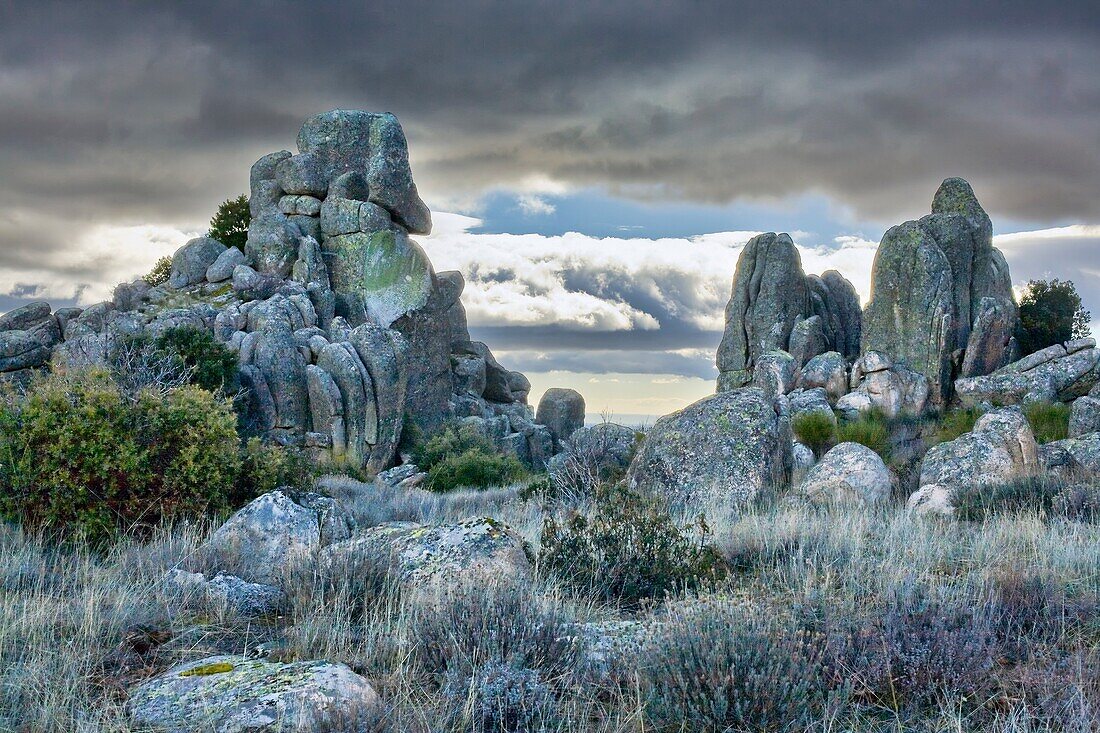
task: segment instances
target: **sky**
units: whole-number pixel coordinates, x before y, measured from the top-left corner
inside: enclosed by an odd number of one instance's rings
[[[292,147],[303,119],[334,107],[392,111],[405,126],[416,183],[434,215],[435,231],[421,241],[438,270],[460,269],[469,283],[463,297],[475,337],[486,341],[505,365],[529,374],[535,397],[548,386],[571,386],[585,394],[590,416],[647,422],[711,392],[722,314],[740,247],[758,231],[790,231],[808,272],[839,268],[866,299],[875,247],[887,227],[927,213],[933,193],[945,176],[965,176],[990,214],[1017,286],[1034,277],[1072,278],[1095,317],[1100,317],[1100,12],[1097,3],[831,2],[515,2],[385,3],[187,2],[168,9],[136,2],[10,2],[0,3],[0,311],[40,298],[58,305],[94,303],[204,229],[218,202],[246,191],[249,165],[264,153]]]

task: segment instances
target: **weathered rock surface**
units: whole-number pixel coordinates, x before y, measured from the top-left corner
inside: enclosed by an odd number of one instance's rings
[[[972,406],[987,402],[996,405],[1014,405],[1029,401],[1069,401],[1088,394],[1100,381],[1100,349],[1085,346],[1069,354],[1063,345],[1056,345],[1034,353],[1002,368],[990,375],[956,380],[955,388],[963,405]]]
[[[713,502],[737,505],[751,501],[761,492],[787,483],[791,469],[791,433],[789,417],[778,410],[776,404],[759,388],[743,388],[719,393],[659,419],[647,435],[628,472],[628,483],[634,489],[665,496],[679,503]]]
[[[555,449],[559,450],[562,443],[570,438],[574,432],[584,426],[585,412],[585,404],[583,396],[575,390],[563,388],[549,388],[539,401],[535,419],[537,423],[547,426],[553,438]]]
[[[887,501],[896,483],[896,479],[878,454],[861,444],[848,442],[838,444],[827,452],[809,471],[797,489],[797,494],[813,503],[845,503],[876,504]]]
[[[169,281],[170,285],[177,289],[202,282],[205,278],[207,270],[218,258],[227,249],[225,245],[209,237],[200,237],[191,240],[173,254]]]
[[[1052,442],[1042,446],[1043,464],[1048,471],[1067,479],[1079,479],[1090,480],[1100,477],[1100,432],[1091,432],[1078,437]]]
[[[331,499],[314,494],[292,496],[279,489],[257,498],[236,513],[212,534],[202,549],[218,567],[248,582],[279,585],[287,572],[298,563],[308,559],[324,546],[348,538],[350,531],[348,519]]]
[[[785,351],[779,350],[772,350],[759,355],[753,374],[752,386],[762,389],[767,394],[772,397],[786,394],[794,387],[798,371],[798,362],[792,355]]]
[[[830,400],[833,404],[848,391],[848,379],[847,368],[844,357],[836,351],[831,351],[815,356],[801,368],[799,376],[798,385],[802,389],[824,388]]]
[[[949,489],[965,486],[1004,483],[1020,477],[1035,474],[1039,468],[1039,450],[1030,426],[1020,410],[1013,408],[1004,408],[987,413],[978,419],[972,431],[954,440],[935,446],[928,451],[921,465],[920,486],[936,484]]]
[[[221,655],[183,663],[137,687],[130,695],[126,708],[134,724],[172,733],[213,730],[223,733],[253,733],[261,731],[298,731],[309,733],[338,730],[355,730],[376,720],[380,707],[380,699],[369,683],[344,665],[322,661],[280,663],[229,655]]]
[[[1077,438],[1100,430],[1100,398],[1088,396],[1076,398],[1072,404],[1068,432],[1070,438]]]
[[[247,259],[244,253],[236,247],[228,247],[210,264],[205,273],[205,279],[212,283],[222,282],[231,279],[237,266],[247,264]]]
[[[322,554],[322,565],[329,568],[352,568],[359,563],[393,562],[403,581],[411,587],[439,584],[477,583],[502,578],[523,578],[531,573],[531,564],[522,539],[514,530],[492,518],[476,517],[449,525],[433,526],[404,522],[389,523],[369,528],[351,539],[326,548]]]
[[[204,574],[175,569],[166,574],[165,583],[188,596],[190,600],[199,600],[204,609],[219,611],[226,610],[245,618],[258,617],[279,612],[285,608],[288,598],[277,586],[247,582],[235,576],[220,573],[209,579]]]

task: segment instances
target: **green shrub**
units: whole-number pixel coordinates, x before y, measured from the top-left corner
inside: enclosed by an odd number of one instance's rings
[[[302,453],[282,446],[265,443],[258,437],[251,437],[241,449],[241,468],[229,500],[232,508],[241,506],[256,497],[287,485],[299,491],[311,490],[317,472],[312,462]]]
[[[220,204],[210,223],[210,228],[207,235],[227,246],[237,248],[244,252],[251,217],[248,196],[243,194],[235,199],[228,199]]]
[[[103,371],[71,377],[52,376],[35,381],[23,397],[11,397],[0,408],[0,475],[3,488],[0,511],[29,527],[82,535],[91,540],[102,540],[119,531],[144,531],[160,522],[193,517],[224,510],[239,467],[235,418],[229,403],[191,385],[162,394],[146,390],[130,399]]]
[[[527,471],[515,456],[502,454],[492,442],[471,426],[451,424],[430,439],[420,444],[414,451],[414,461],[420,469],[428,473],[424,486],[432,491],[445,492],[461,487],[486,487],[507,485],[518,481],[527,476]]]
[[[972,407],[947,412],[940,419],[936,435],[937,441],[941,443],[951,441],[963,435],[972,431],[975,423],[982,414],[981,410]]]
[[[238,379],[238,357],[224,345],[217,341],[211,332],[191,326],[180,326],[166,330],[154,341],[156,349],[176,355],[192,370],[190,382],[210,392],[230,393],[236,390]]]
[[[1055,344],[1090,335],[1091,314],[1085,309],[1073,281],[1050,280],[1032,280],[1027,283],[1019,304],[1019,321],[1016,336],[1023,356]]]
[[[159,258],[152,268],[142,279],[151,286],[157,286],[166,283],[169,279],[171,271],[172,259],[168,256]]]
[[[584,512],[575,511],[562,523],[552,516],[546,517],[541,536],[540,565],[574,587],[630,608],[640,607],[648,600],[659,599],[668,593],[698,586],[706,580],[720,576],[725,571],[718,553],[709,542],[709,529],[703,517],[699,517],[695,527],[680,527],[659,502],[621,488],[603,487],[597,491],[593,505]]]
[[[816,410],[796,415],[792,423],[793,430],[798,439],[813,451],[815,455],[820,458],[830,447],[836,443],[837,435],[837,425],[834,416]]]
[[[1023,477],[1009,482],[994,484],[974,484],[959,488],[955,492],[956,515],[959,519],[971,521],[982,521],[992,514],[1012,513],[1030,510],[1048,514],[1052,511],[1054,500],[1065,488],[1065,484],[1054,477],[1041,476]]]
[[[683,733],[722,731],[800,731],[823,718],[831,696],[830,684],[833,678],[823,663],[824,640],[818,635],[789,627],[770,614],[724,602],[712,601],[687,607],[674,613],[648,648],[644,674],[647,713],[656,730]]]
[[[1025,405],[1023,411],[1035,435],[1036,440],[1042,444],[1064,439],[1068,437],[1068,427],[1071,410],[1069,406],[1061,403],[1049,403],[1033,402]]]
[[[855,420],[843,421],[838,425],[837,434],[839,442],[854,442],[865,446],[876,452],[885,462],[889,463],[891,456],[890,431],[890,421],[881,411],[873,410],[862,414]]]

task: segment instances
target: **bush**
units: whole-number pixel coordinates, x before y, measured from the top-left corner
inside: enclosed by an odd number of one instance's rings
[[[866,446],[878,454],[888,464],[891,458],[890,427],[889,420],[881,411],[873,410],[862,414],[857,419],[849,421],[841,421],[837,428],[837,436],[838,442],[854,442]]]
[[[819,459],[830,447],[836,444],[837,434],[836,418],[821,411],[811,411],[796,415],[792,423],[793,430],[798,439],[812,450]]]
[[[1019,478],[1008,482],[992,484],[973,484],[958,488],[955,492],[956,517],[968,521],[984,521],[988,516],[999,514],[1032,511],[1049,514],[1052,510],[1055,497],[1063,490],[1064,484],[1055,478],[1046,476],[1032,476]]]
[[[224,345],[217,341],[211,332],[191,326],[179,326],[165,331],[155,339],[155,347],[164,352],[177,355],[191,370],[190,382],[213,393],[230,393],[236,390],[238,381],[238,357]]]
[[[251,217],[248,196],[243,194],[235,199],[228,199],[220,204],[210,223],[210,228],[207,235],[227,246],[237,248],[244,252]]]
[[[470,731],[470,733],[527,733],[540,729],[540,723],[553,715],[554,691],[542,678],[539,671],[514,665],[494,662],[482,667],[471,677],[462,673],[452,674],[443,686],[443,697],[452,704],[449,729]]]
[[[527,474],[527,470],[515,456],[502,454],[491,441],[471,426],[459,425],[449,425],[436,435],[416,448],[413,455],[414,461],[420,469],[427,472],[425,487],[432,491],[445,492],[461,487],[487,487],[507,485],[523,479]]]
[[[229,403],[193,386],[184,387],[162,394],[145,390],[130,400],[103,371],[68,378],[55,376],[35,381],[23,398],[11,398],[0,407],[0,475],[5,493],[0,499],[2,513],[30,527],[82,535],[98,541],[120,531],[144,531],[160,522],[195,517],[224,510],[239,469],[235,418]]]
[[[835,678],[823,664],[824,641],[820,636],[788,627],[769,613],[760,613],[725,602],[708,602],[677,611],[649,646],[645,668],[646,710],[656,729],[683,732],[800,730],[823,716],[830,699],[830,682]]]
[[[1036,440],[1042,444],[1064,439],[1068,437],[1068,427],[1071,410],[1069,406],[1061,403],[1047,403],[1033,402],[1025,405],[1023,411],[1035,435]]]
[[[964,408],[945,413],[940,419],[936,436],[939,443],[952,441],[961,436],[972,431],[975,423],[982,414],[981,410],[974,408]]]
[[[574,511],[561,525],[552,515],[546,518],[541,536],[540,565],[581,591],[593,591],[606,600],[615,601],[628,608],[637,608],[670,592],[697,587],[706,580],[719,576],[723,570],[719,554],[709,543],[709,528],[701,515],[694,528],[681,528],[659,503],[621,488],[605,487],[598,491],[593,505],[584,512]]]
[[[1019,305],[1019,322],[1016,334],[1022,357],[1052,345],[1089,335],[1091,315],[1085,309],[1072,281],[1050,280],[1031,280],[1026,285]]]
[[[142,279],[151,286],[157,286],[166,283],[169,279],[171,271],[172,259],[168,256],[159,258],[152,268]]]
[[[241,468],[229,499],[231,507],[236,508],[263,494],[284,486],[289,486],[300,491],[311,491],[317,470],[308,457],[297,451],[263,442],[259,437],[251,437],[241,449]]]

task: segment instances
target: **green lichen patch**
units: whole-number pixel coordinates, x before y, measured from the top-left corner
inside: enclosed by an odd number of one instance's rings
[[[180,672],[180,677],[199,676],[205,676],[225,673],[233,671],[235,668],[233,664],[226,662],[219,662],[199,666]]]

